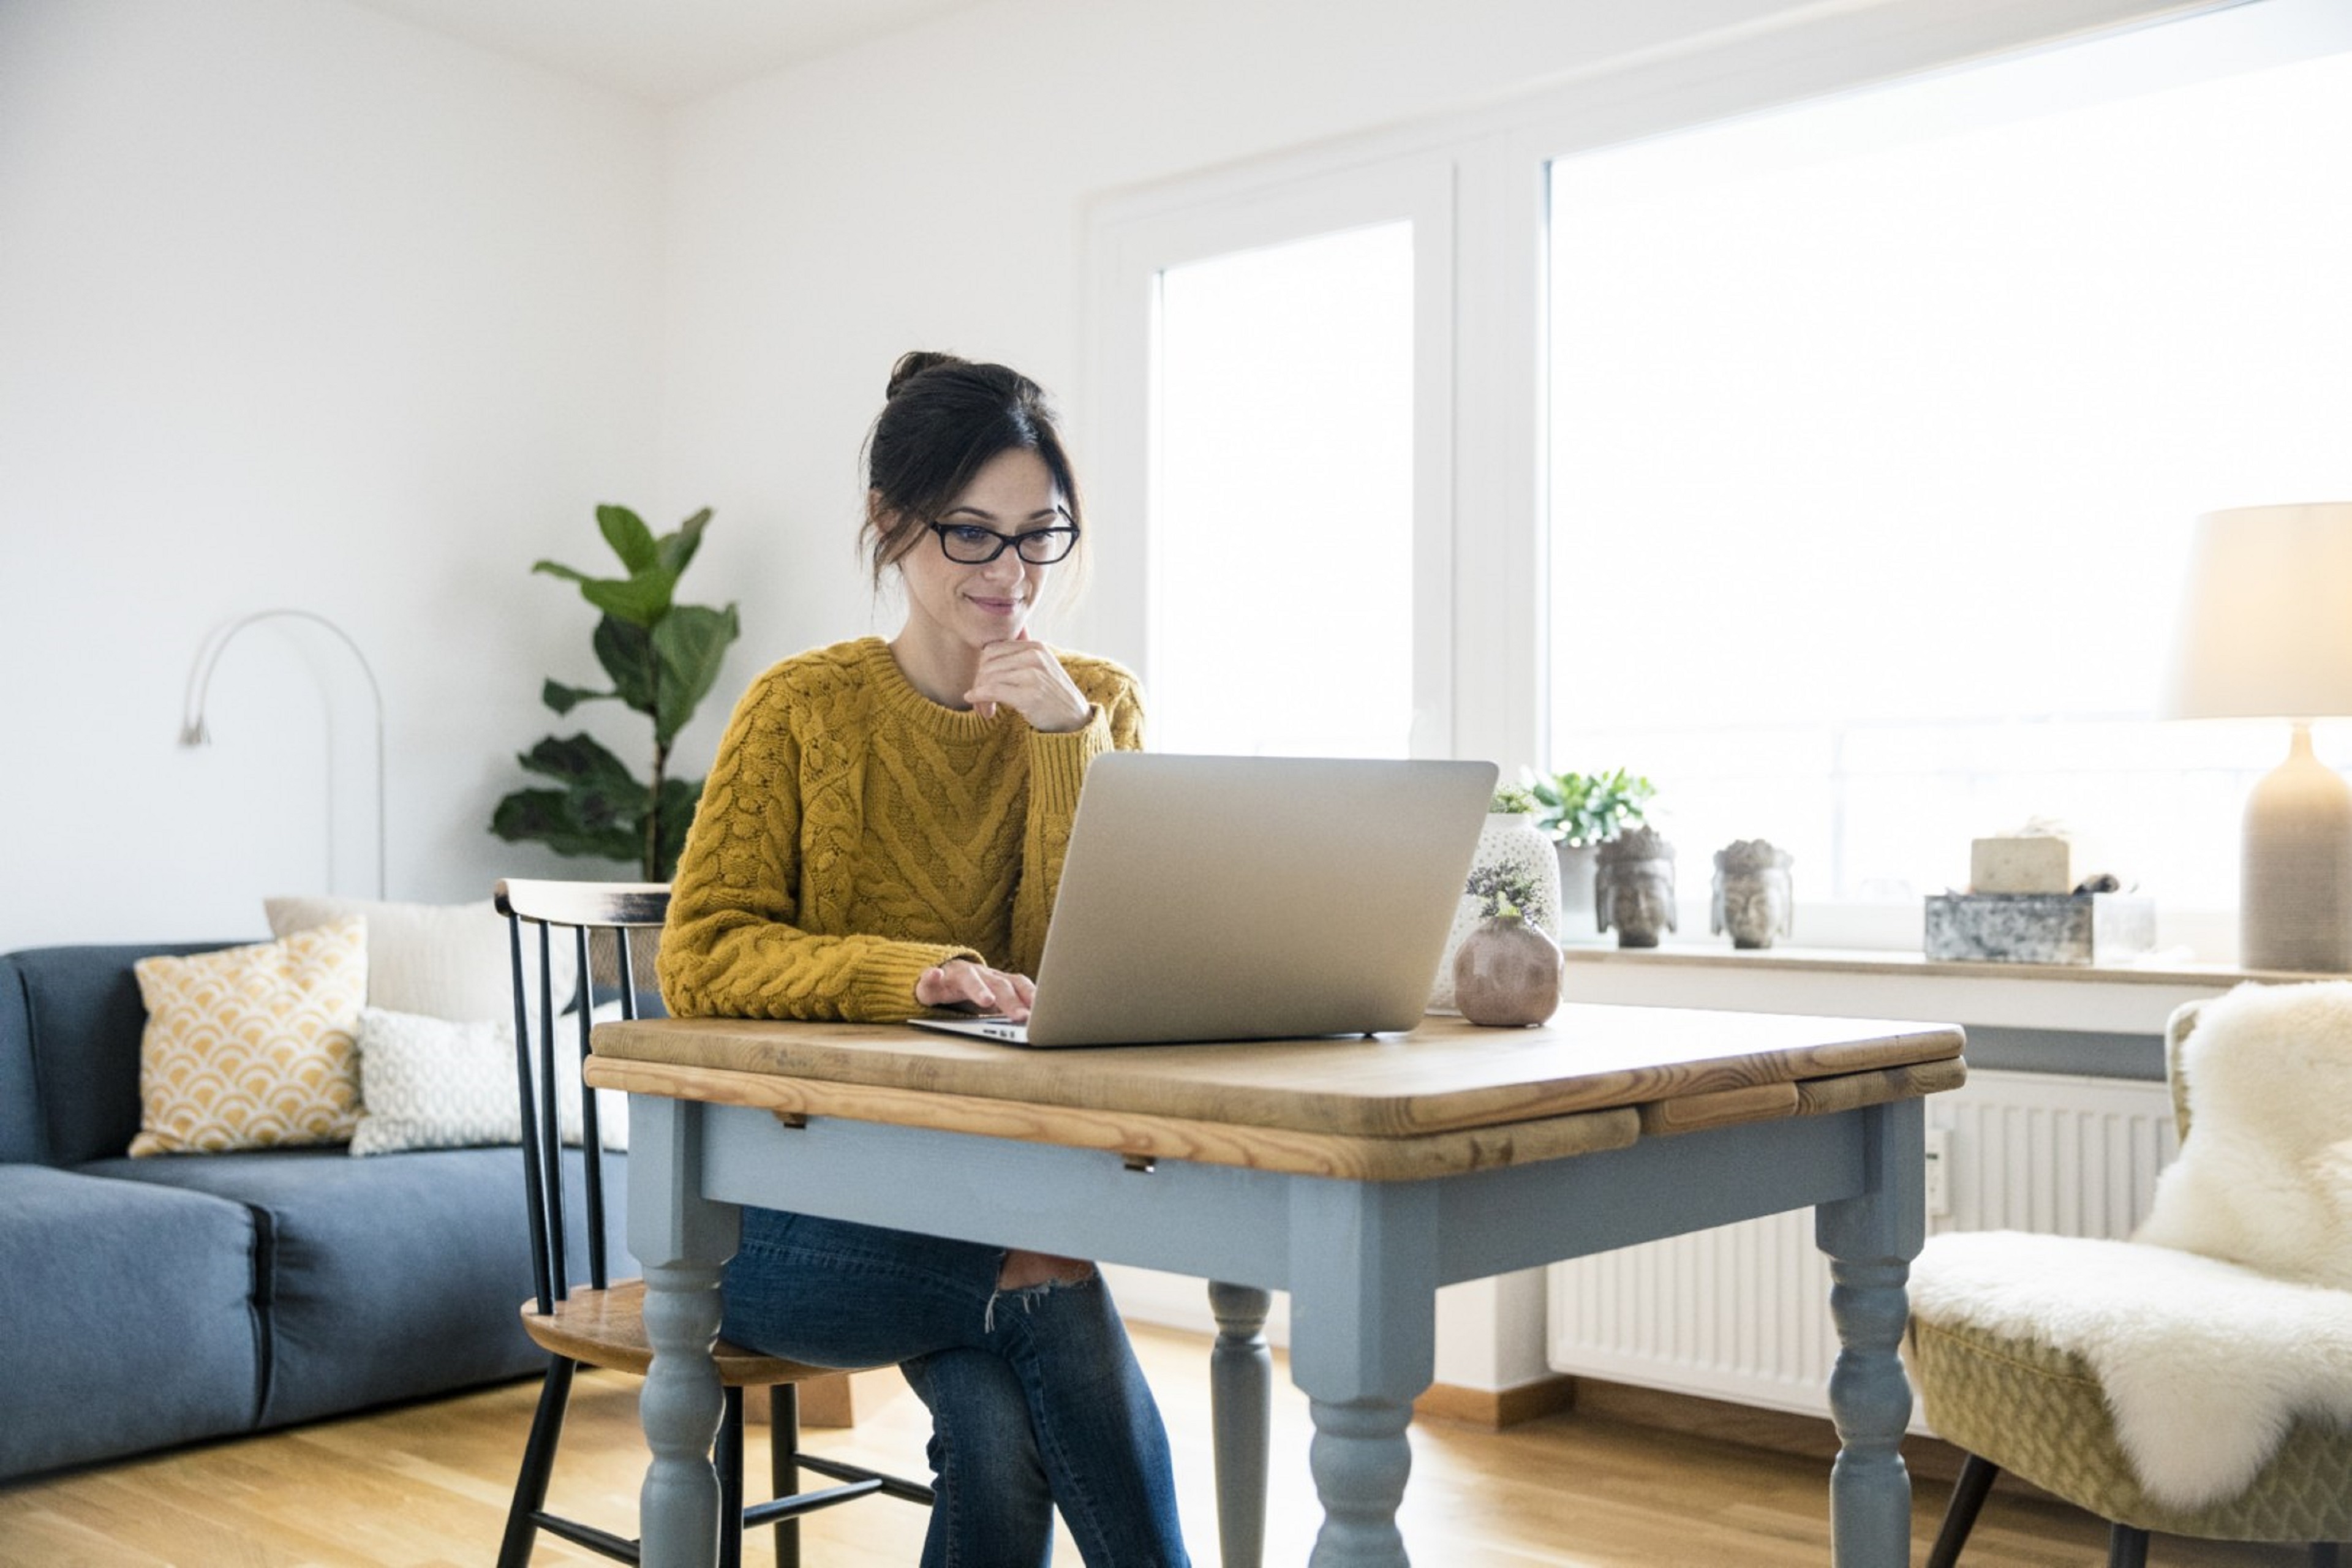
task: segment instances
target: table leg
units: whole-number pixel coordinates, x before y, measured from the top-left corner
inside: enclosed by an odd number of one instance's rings
[[[711,1353],[721,1319],[720,1271],[739,1243],[740,1210],[700,1196],[700,1148],[704,1107],[689,1101],[632,1095],[629,1242],[647,1282],[643,1315],[654,1356],[640,1397],[641,1420],[652,1455],[639,1500],[643,1568],[712,1568],[719,1557],[720,1489],[710,1454],[723,1409],[723,1394]]]
[[[1263,1329],[1271,1306],[1270,1291],[1213,1281],[1208,1287],[1211,1308],[1221,1331],[1212,1355],[1212,1389],[1220,1542],[1223,1568],[1260,1568],[1263,1557],[1270,1436],[1272,1360]]]
[[[1907,1316],[1906,1282],[1909,1264],[1924,1245],[1924,1102],[1913,1099],[1851,1112],[1864,1119],[1867,1189],[1855,1198],[1821,1205],[1816,1211],[1816,1242],[1830,1258],[1832,1284],[1831,1304],[1842,1347],[1830,1381],[1830,1404],[1842,1447],[1831,1479],[1832,1562],[1836,1568],[1901,1568],[1910,1557],[1910,1481],[1898,1448],[1912,1410],[1912,1394],[1897,1351]]]
[[[1427,1387],[1433,1373],[1437,1238],[1435,1193],[1419,1184],[1317,1181],[1299,1184],[1292,1198],[1292,1378],[1308,1395],[1316,1432],[1310,1452],[1310,1468],[1326,1516],[1310,1557],[1310,1568],[1407,1568],[1409,1559],[1395,1521],[1412,1464],[1407,1434],[1413,1399]]]

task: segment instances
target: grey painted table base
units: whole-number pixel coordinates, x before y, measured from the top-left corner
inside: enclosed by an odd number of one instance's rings
[[[1814,1206],[1818,1243],[1832,1259],[1833,1316],[1843,1345],[1829,1389],[1842,1447],[1830,1483],[1834,1568],[1895,1568],[1909,1562],[1910,1481],[1896,1449],[1911,1407],[1896,1345],[1906,1320],[1907,1268],[1924,1240],[1923,1108],[1918,1100],[1648,1139],[1615,1151],[1422,1180],[1365,1183],[1172,1161],[1129,1163],[1115,1153],[821,1117],[792,1128],[764,1110],[638,1095],[631,1105],[630,1241],[649,1282],[645,1313],[656,1356],[641,1401],[651,1460],[641,1500],[645,1568],[710,1568],[717,1557],[719,1489],[709,1457],[722,1401],[709,1353],[719,1323],[719,1271],[738,1242],[739,1205],[761,1203],[914,1231],[1172,1270],[1210,1279],[1221,1334],[1211,1358],[1224,1568],[1256,1568],[1262,1552],[1271,1363],[1261,1336],[1269,1289],[1292,1292],[1291,1376],[1311,1402],[1313,1477],[1326,1514],[1310,1568],[1400,1568],[1409,1558],[1394,1519],[1407,1481],[1412,1402],[1433,1380],[1437,1288],[1790,1208]]]

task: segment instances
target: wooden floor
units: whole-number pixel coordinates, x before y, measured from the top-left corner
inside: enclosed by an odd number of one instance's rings
[[[299,1568],[303,1565],[489,1568],[537,1389],[530,1383],[0,1489],[0,1568]],[[1402,1529],[1416,1562],[1431,1568],[1528,1568],[1532,1565],[1818,1565],[1827,1563],[1825,1463],[1600,1415],[1566,1413],[1496,1433],[1444,1422],[1418,1423]],[[583,1377],[552,1500],[558,1507],[630,1534],[645,1458],[636,1425],[634,1379]],[[1202,1568],[1217,1563],[1203,1341],[1140,1328],[1137,1345],[1170,1422],[1189,1542]],[[2103,1564],[2104,1527],[2070,1509],[1996,1492],[1964,1559],[1969,1568]],[[804,1524],[810,1568],[912,1568],[919,1554],[923,1511],[887,1499],[864,1499]],[[1267,1563],[1285,1568],[1306,1562],[1318,1516],[1305,1458],[1309,1427],[1303,1401],[1278,1369]],[[893,1373],[860,1376],[856,1428],[810,1433],[809,1446],[921,1476],[926,1413]],[[2300,1552],[2158,1540],[2150,1557],[2157,1568],[2300,1563]],[[1940,1483],[1917,1484],[1916,1557],[1922,1558],[1946,1496]],[[603,1561],[550,1540],[534,1559],[539,1567]],[[765,1473],[764,1427],[753,1427],[751,1474]],[[764,1531],[746,1552],[747,1563],[773,1562]],[[1056,1562],[1079,1561],[1065,1538]]]

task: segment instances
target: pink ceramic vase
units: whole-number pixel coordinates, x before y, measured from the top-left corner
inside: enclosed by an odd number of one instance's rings
[[[1525,1026],[1544,1023],[1558,1007],[1563,960],[1559,949],[1542,930],[1513,914],[1483,919],[1465,938],[1454,961],[1455,1004],[1462,1016],[1474,1024],[1490,1026]]]

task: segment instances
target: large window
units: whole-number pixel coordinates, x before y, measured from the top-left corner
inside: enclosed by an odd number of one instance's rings
[[[1411,222],[1390,222],[1172,266],[1160,274],[1150,548],[1153,744],[1166,750],[1249,754],[1406,756],[1412,721],[1413,418],[1413,238]]]
[[[1709,850],[1759,835],[1794,851],[1801,898],[1885,902],[1915,933],[1918,895],[1967,882],[1969,838],[2049,817],[2073,831],[2080,869],[2112,869],[2176,909],[2234,904],[2237,810],[2248,784],[2284,755],[2285,727],[2161,724],[2155,714],[2191,521],[2202,510],[2352,494],[2352,51],[2246,68],[2242,46],[2259,6],[1556,161],[1549,180],[1550,760],[1559,767],[1627,764],[1657,779],[1689,903],[1706,898]],[[2322,754],[2352,761],[2352,734],[2321,729]]]
[[[2158,901],[2160,942],[2232,958],[2239,817],[2248,788],[2284,755],[2284,724],[2165,721],[2158,710],[2192,521],[2206,510],[2352,497],[2352,12],[2341,0],[2254,0],[2178,19],[2165,0],[2081,0],[2071,20],[1967,0],[1886,0],[1867,8],[1795,6],[1676,52],[1601,64],[1570,86],[1105,199],[1090,220],[1094,409],[1114,512],[1147,517],[1148,548],[1105,532],[1101,646],[1144,661],[1162,746],[1490,757],[1506,771],[1629,767],[1657,781],[1662,824],[1679,849],[1684,938],[1704,941],[1711,852],[1738,838],[1768,837],[1795,854],[1801,944],[1916,946],[1922,895],[1966,883],[1970,839],[2044,820],[2070,833],[2082,872],[2112,871]],[[2352,764],[2352,721],[2315,730],[2322,760]],[[2049,33],[2105,19],[2118,31],[2051,44]]]
[[[1144,526],[1105,529],[1091,599],[1103,621],[1097,646],[1139,662],[1150,694],[1149,743],[1160,750],[1248,754],[1444,755],[1451,746],[1454,169],[1444,158],[1411,157],[1316,172],[1267,187],[1251,180],[1114,198],[1097,212],[1093,237],[1097,308],[1095,375],[1084,402],[1100,422],[1092,509]]]

